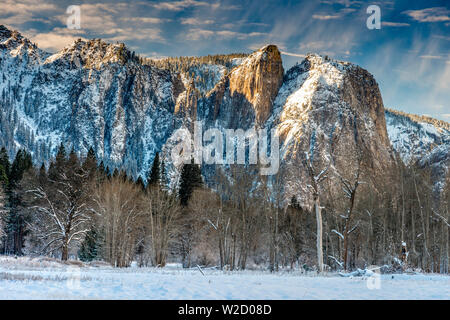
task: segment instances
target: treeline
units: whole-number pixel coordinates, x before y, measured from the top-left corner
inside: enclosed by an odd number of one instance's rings
[[[191,81],[192,81],[196,88],[203,92],[211,90],[220,79],[222,71],[217,67],[222,65],[225,69],[225,74],[237,65],[232,59],[242,59],[248,56],[248,54],[240,53],[232,53],[234,54],[222,55],[210,55],[199,57],[171,57],[160,59],[145,58],[140,60],[141,64],[148,65],[169,71],[175,74],[183,74]]]
[[[448,131],[450,131],[450,125],[448,122],[430,117],[424,115],[420,115],[412,114],[404,112],[397,110],[386,108],[387,111],[395,115],[398,115],[406,117],[415,122],[420,122],[432,124],[433,126],[444,129]]]
[[[231,270],[251,268],[266,268],[272,271],[296,268],[311,269],[318,268],[318,251],[322,253],[323,269],[339,270],[361,268],[376,264],[392,270],[420,269],[429,272],[448,273],[449,251],[449,207],[450,193],[447,187],[439,197],[432,193],[432,183],[429,170],[403,165],[399,160],[396,167],[380,176],[372,176],[361,159],[356,166],[333,171],[322,168],[309,157],[302,163],[312,179],[298,182],[301,187],[314,195],[312,206],[302,206],[295,195],[287,201],[284,197],[283,170],[275,177],[259,176],[257,166],[231,166],[225,173],[222,168],[216,167],[215,180],[210,182],[211,189],[203,183],[200,166],[190,163],[182,167],[177,188],[172,190],[167,189],[165,166],[157,154],[145,184],[142,178],[134,181],[123,171],[106,168],[96,158],[92,149],[81,159],[73,150],[67,154],[64,146],[60,146],[58,153],[48,167],[33,168],[30,154],[20,150],[11,165],[5,151],[1,150],[0,175],[2,190],[1,249],[3,254],[28,255],[47,255],[65,259],[79,259],[83,261],[104,260],[118,267],[128,267],[134,260],[141,266],[163,266],[168,262],[180,262],[185,267],[199,265]],[[318,248],[317,211],[321,214],[321,242]]]
[[[240,58],[245,58],[250,54],[240,53],[235,53],[231,54],[210,55],[198,57],[171,57],[159,59],[146,58],[141,60],[142,64],[151,65],[163,69],[169,70],[174,73],[181,72],[185,73],[190,71],[193,68],[198,68],[205,64],[210,64],[221,65],[230,70],[233,66],[233,59]]]

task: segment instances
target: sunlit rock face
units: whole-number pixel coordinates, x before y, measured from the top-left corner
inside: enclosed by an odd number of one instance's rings
[[[302,162],[306,152],[313,150],[319,166],[330,164],[332,171],[345,167],[349,170],[355,167],[355,154],[361,152],[369,160],[370,168],[375,171],[390,167],[393,163],[391,142],[397,138],[387,132],[383,103],[376,81],[367,71],[351,63],[336,61],[317,55],[309,55],[299,64],[284,72],[280,53],[276,46],[268,45],[252,53],[238,58],[223,55],[212,62],[201,61],[186,66],[182,60],[177,60],[169,67],[142,62],[122,44],[110,44],[101,40],[77,41],[55,54],[46,53],[15,31],[0,26],[0,144],[5,146],[12,157],[19,148],[25,148],[31,152],[36,163],[46,162],[55,155],[58,145],[63,143],[83,155],[92,146],[100,160],[112,169],[118,167],[124,168],[133,176],[146,178],[156,152],[160,152],[174,184],[180,169],[172,165],[170,148],[177,142],[170,138],[177,128],[185,126],[192,131],[194,121],[201,121],[204,130],[213,127],[220,130],[260,128],[273,129],[280,138],[281,154],[281,167],[286,198],[296,194],[304,203],[308,202],[304,188],[306,175]],[[207,183],[214,175],[214,170],[205,166],[203,170]],[[437,156],[428,155],[431,160],[442,154],[436,152]]]
[[[330,176],[337,172],[343,173],[356,168],[359,153],[367,160],[368,169],[374,171],[389,168],[393,162],[390,143],[387,137],[383,103],[376,81],[367,71],[353,64],[333,60],[317,55],[307,55],[302,63],[290,69],[285,76],[283,84],[275,101],[275,111],[269,122],[277,130],[282,142],[283,167],[285,174],[286,193],[299,196],[303,202],[307,202],[304,184],[309,181],[305,170],[302,170],[302,161],[305,157],[305,152],[311,153],[317,161],[317,167],[319,171],[329,166]]]
[[[255,115],[256,124],[263,124],[271,114],[273,102],[283,81],[283,75],[284,73],[280,53],[275,45],[268,45],[252,54],[238,67],[233,70],[229,77],[229,81],[230,97],[241,96],[252,105]]]

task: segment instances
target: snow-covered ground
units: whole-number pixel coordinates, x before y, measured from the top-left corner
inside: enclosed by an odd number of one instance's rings
[[[125,269],[116,269],[100,264],[81,268],[74,264],[67,265],[48,259],[10,258],[0,256],[0,299],[446,299],[450,299],[450,276],[417,274],[413,275],[399,274],[364,278],[360,277],[346,278],[333,273],[325,276],[306,275],[296,272],[272,274],[260,271],[226,272],[210,269],[204,269],[202,274],[198,269],[184,270],[176,266],[171,266],[161,269],[132,267]]]

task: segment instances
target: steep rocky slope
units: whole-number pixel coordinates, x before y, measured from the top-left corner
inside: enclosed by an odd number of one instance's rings
[[[1,120],[2,144],[7,146],[12,156],[18,148],[24,147],[31,151],[36,162],[46,161],[53,155],[61,142],[68,144],[81,153],[86,153],[90,145],[94,147],[99,158],[104,159],[106,165],[111,167],[124,166],[136,175],[147,171],[156,151],[161,147],[174,128],[173,110],[175,105],[174,86],[176,80],[170,72],[147,66],[142,66],[130,58],[130,53],[121,45],[108,44],[100,40],[77,41],[54,55],[44,54],[24,40],[20,47],[31,47],[26,54],[16,54],[17,49],[10,47],[11,38],[5,40],[8,34],[3,33],[1,55]],[[32,54],[37,57],[32,60],[28,58]]]
[[[357,153],[364,156],[373,170],[386,168],[392,165],[391,147],[386,132],[383,103],[377,84],[371,75],[363,69],[350,63],[332,60],[316,55],[308,55],[304,61],[287,72],[285,79],[275,102],[275,112],[269,124],[277,129],[283,143],[281,150],[286,173],[287,194],[294,194],[307,195],[304,181],[309,181],[304,170],[299,170],[299,165],[305,157],[305,152],[309,152],[312,156],[321,158],[318,164],[318,171],[330,165],[330,171],[341,172],[347,168],[355,168],[358,161]]]
[[[427,117],[422,117],[392,110],[386,110],[386,117],[387,131],[393,147],[395,151],[399,154],[404,163],[417,163],[421,167],[431,167],[436,191],[441,191],[444,187],[445,178],[449,171],[450,163],[450,124]]]

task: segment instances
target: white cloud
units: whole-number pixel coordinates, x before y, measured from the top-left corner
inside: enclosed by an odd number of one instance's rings
[[[43,12],[55,10],[58,10],[58,8],[55,4],[43,3],[37,1],[29,0],[18,0],[20,1],[13,0],[2,0],[2,7],[0,13],[2,15],[31,15],[36,12]],[[26,22],[25,20],[20,22]]]
[[[200,40],[207,39],[215,37],[217,39],[229,39],[236,38],[234,39],[244,40],[249,38],[256,37],[267,36],[267,33],[256,32],[244,33],[227,30],[223,30],[217,31],[194,28],[186,32],[186,39],[195,41]]]
[[[143,27],[142,24],[159,24],[170,21],[169,19],[164,19],[156,17],[124,17],[122,13],[135,9],[132,4],[122,2],[117,3],[105,4],[102,3],[92,4],[81,4],[81,29],[80,31],[90,35],[89,37],[98,36],[110,41],[126,41],[141,40],[165,42],[161,35],[161,29],[157,27]],[[57,17],[61,23],[66,23],[67,17],[66,13]]]
[[[181,20],[181,24],[192,25],[200,25],[211,24],[215,22],[212,20],[206,20],[195,18],[182,18]]]
[[[321,3],[333,5],[337,4],[342,5],[346,7],[352,6],[355,5],[359,5],[363,2],[362,1],[342,0],[322,0]]]
[[[170,19],[165,19],[153,17],[126,17],[121,19],[121,20],[147,24],[158,24],[173,21]]]
[[[411,17],[413,19],[420,22],[441,22],[450,21],[450,10],[444,7],[432,7],[434,8],[429,8],[417,10],[410,10],[402,12],[402,13],[407,15]]]
[[[279,52],[283,55],[298,57],[303,58],[307,57],[305,56],[307,55],[297,53],[293,53],[282,51]]]
[[[189,7],[193,7],[210,6],[211,4],[207,2],[192,0],[185,0],[181,1],[165,2],[154,3],[150,4],[155,8],[160,10],[179,11],[180,11]]]
[[[411,25],[408,23],[391,22],[386,21],[382,21],[382,26],[391,27],[408,27]]]
[[[437,35],[433,35],[432,37],[439,39],[450,41],[450,37],[449,36]]]
[[[197,29],[192,29],[187,32],[186,33],[186,39],[189,40],[197,41],[198,40],[207,39],[213,36],[214,35],[214,31],[209,30]]]
[[[25,23],[34,21],[47,22],[41,18],[36,16],[38,14],[42,15],[44,13],[52,16],[60,11],[60,10],[56,5],[47,3],[42,3],[38,1],[28,0],[2,0],[1,5],[0,13],[0,17],[1,23],[6,25],[10,25],[16,28]]]
[[[82,32],[78,30],[73,30],[65,28],[54,28],[51,32],[41,33],[34,29],[29,29],[25,35],[30,38],[30,40],[36,43],[40,49],[51,52],[55,52],[60,50],[66,46],[72,43],[79,38],[86,40],[83,36]]]
[[[419,56],[419,58],[426,59],[433,59],[435,60],[439,59],[443,59],[443,57],[438,55],[423,55]]]
[[[340,15],[323,15],[313,14],[312,17],[313,19],[322,20],[330,20],[337,19],[341,17]]]
[[[151,41],[166,42],[161,36],[161,30],[157,28],[140,28],[139,32],[137,33],[135,28],[128,27],[130,28],[117,29],[112,36],[105,38],[111,41],[116,41],[123,42],[131,40],[144,40]]]
[[[336,12],[331,14],[313,14],[312,17],[313,19],[318,20],[334,20],[345,17],[346,16],[358,10],[354,8],[345,7],[340,9]]]

